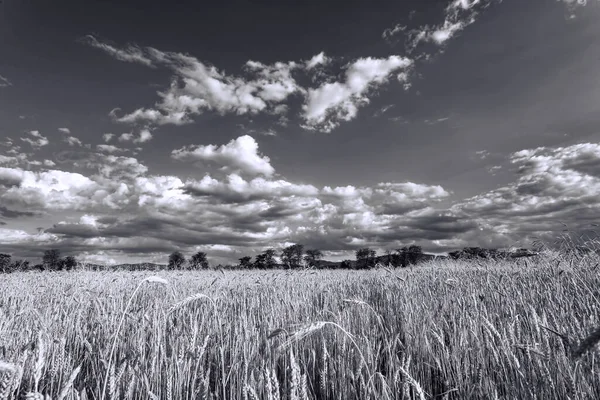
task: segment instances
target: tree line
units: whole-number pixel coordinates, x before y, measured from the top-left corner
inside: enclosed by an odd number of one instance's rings
[[[324,268],[333,269],[337,268],[346,269],[365,269],[374,268],[379,264],[391,267],[404,267],[418,263],[424,256],[420,246],[405,247],[393,251],[387,250],[383,256],[377,256],[376,250],[367,247],[355,250],[355,260],[344,260],[340,262],[332,262],[323,260],[323,252],[318,249],[307,249],[301,244],[293,244],[282,249],[279,255],[275,249],[268,249],[258,254],[254,257],[246,256],[239,258],[239,263],[235,265],[218,265],[214,268],[235,269],[279,269]],[[71,256],[62,257],[59,249],[50,249],[43,252],[42,263],[33,265],[25,260],[13,260],[9,254],[0,254],[0,273],[6,273],[31,270],[50,271],[68,271],[76,269],[82,265],[75,257]],[[148,269],[165,268],[169,270],[203,270],[211,268],[207,254],[201,251],[197,252],[187,259],[181,251],[173,251],[168,257],[166,266],[158,266],[154,264],[126,264],[115,267],[122,269]],[[99,266],[91,265],[92,269],[102,268]]]

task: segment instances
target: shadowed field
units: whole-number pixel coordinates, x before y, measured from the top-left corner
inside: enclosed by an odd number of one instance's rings
[[[154,278],[150,272],[121,272],[17,273],[0,277],[0,399],[32,398],[77,399],[414,399],[600,399],[600,366],[593,348],[596,338],[581,343],[600,323],[600,283],[597,259],[589,257],[572,262],[549,257],[526,263],[474,263],[445,261],[407,269],[358,271],[263,271],[157,272]]]

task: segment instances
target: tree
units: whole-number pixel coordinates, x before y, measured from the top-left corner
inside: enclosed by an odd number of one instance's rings
[[[301,265],[304,246],[300,244],[295,244],[282,249],[282,261],[287,268],[299,268]]]
[[[252,258],[249,256],[245,256],[239,259],[240,263],[239,262],[239,267],[245,269],[249,269],[252,267],[251,260]]]
[[[199,251],[191,257],[190,262],[192,269],[207,269],[209,268],[209,264],[207,259],[207,255],[205,252]]]
[[[419,262],[423,255],[422,248],[421,246],[413,245],[411,245],[408,250],[408,257],[410,264],[415,265]]]
[[[395,266],[393,258],[392,251],[388,249],[385,250],[386,262],[386,266]]]
[[[10,272],[11,256],[7,254],[0,253],[0,273],[5,273]]]
[[[402,247],[401,249],[397,249],[396,252],[397,259],[398,261],[398,265],[404,268],[409,264],[409,260],[408,253],[409,251],[407,247]]]
[[[306,255],[304,256],[304,260],[308,267],[318,267],[319,261],[323,258],[323,254],[320,250],[316,249],[308,249],[310,250],[306,250]]]
[[[27,271],[29,268],[29,261],[23,260],[17,260],[13,261],[9,268],[9,270],[13,272],[18,271]]]
[[[169,255],[168,269],[174,270],[175,269],[182,269],[182,268],[185,263],[185,258],[182,253],[178,251],[175,251]]]
[[[71,256],[67,256],[61,260],[61,269],[67,270],[68,271],[76,268],[77,264],[77,261],[75,257]]]
[[[275,259],[276,251],[273,249],[267,249],[262,253],[257,255],[253,264],[253,267],[259,269],[274,269],[277,265]]]
[[[376,255],[376,251],[372,249],[368,248],[364,248],[357,250],[355,254],[356,254],[357,268],[364,269],[371,268],[375,266]]]
[[[44,251],[43,260],[44,269],[57,270],[61,268],[61,259],[60,250],[56,249],[53,249]]]
[[[351,269],[352,267],[352,261],[350,260],[343,260],[340,264],[340,268],[345,269]]]

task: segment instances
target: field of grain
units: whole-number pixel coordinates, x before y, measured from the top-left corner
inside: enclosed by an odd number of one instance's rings
[[[0,399],[475,399],[600,399],[600,365],[594,350],[595,336],[581,343],[600,323],[600,285],[598,260],[590,256],[576,261],[548,257],[536,262],[496,263],[439,262],[408,269],[357,271],[94,272],[90,271],[14,273],[0,277]]]

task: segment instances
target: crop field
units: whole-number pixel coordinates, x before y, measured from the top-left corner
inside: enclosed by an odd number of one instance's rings
[[[0,399],[442,399],[600,399],[600,360],[595,353],[600,313],[600,281],[597,255],[576,260],[552,257],[516,262],[433,262],[413,268],[358,271],[304,271],[93,272],[24,272],[0,276]]]

